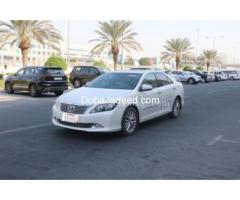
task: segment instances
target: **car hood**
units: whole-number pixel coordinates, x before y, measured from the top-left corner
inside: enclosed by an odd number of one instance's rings
[[[102,103],[107,102],[110,100],[114,99],[125,98],[129,97],[133,95],[133,91],[131,90],[111,89],[91,88],[87,87],[83,87],[81,88],[72,90],[72,91],[66,93],[59,97],[59,101],[62,103],[72,104],[77,105],[90,105]]]

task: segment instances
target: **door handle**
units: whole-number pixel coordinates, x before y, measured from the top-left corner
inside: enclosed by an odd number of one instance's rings
[[[158,91],[157,94],[162,94],[162,92],[160,91]]]

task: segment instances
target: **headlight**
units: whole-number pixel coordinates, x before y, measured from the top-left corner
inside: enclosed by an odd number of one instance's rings
[[[108,103],[104,104],[100,104],[95,107],[91,112],[92,113],[102,112],[107,111],[113,110],[117,105],[117,103]]]
[[[60,105],[59,98],[57,98],[55,102],[55,105],[58,110],[60,110]]]

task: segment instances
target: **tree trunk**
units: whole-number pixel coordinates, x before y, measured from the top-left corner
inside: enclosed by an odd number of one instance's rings
[[[180,63],[180,59],[177,55],[176,57],[176,70],[179,70]]]
[[[207,61],[207,72],[209,69],[210,63],[211,62]]]
[[[118,53],[113,53],[113,57],[114,67],[115,72],[117,69],[117,65],[118,57]]]
[[[28,49],[24,48],[25,49],[21,49],[22,57],[23,68],[24,67],[26,67],[28,63]]]

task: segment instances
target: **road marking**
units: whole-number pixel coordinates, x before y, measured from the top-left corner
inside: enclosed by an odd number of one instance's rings
[[[236,144],[240,144],[240,142],[239,141],[235,141],[226,139],[221,139],[221,142],[231,143]]]
[[[9,133],[22,131],[32,129],[39,128],[47,126],[52,125],[52,123],[45,123],[37,125],[22,127],[14,129],[7,130],[3,131],[0,131],[0,135]]]
[[[218,135],[218,136],[212,139],[207,145],[210,146],[214,145],[216,142],[220,141],[223,137],[223,135]]]

